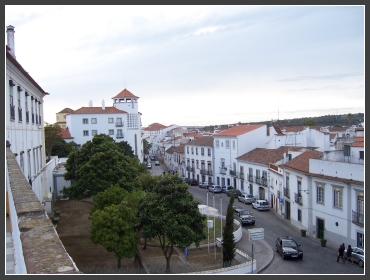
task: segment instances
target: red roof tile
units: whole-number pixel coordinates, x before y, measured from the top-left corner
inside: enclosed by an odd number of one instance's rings
[[[189,142],[187,142],[187,145],[202,146],[214,147],[213,146],[213,136],[202,136],[204,137],[197,138]]]
[[[219,132],[219,133],[214,135],[215,137],[220,136],[238,136],[254,130],[264,126],[265,125],[242,125],[238,126],[235,126],[223,131]]]
[[[69,114],[108,114],[123,113],[127,113],[126,111],[120,110],[114,107],[105,107],[105,110],[102,109],[102,107],[81,107],[81,108],[74,111]]]
[[[63,139],[69,139],[73,138],[70,133],[68,128],[62,128],[61,133]]]
[[[167,126],[165,126],[159,123],[154,123],[150,125],[144,130],[149,131],[159,131],[160,129],[167,128]]]
[[[282,166],[289,168],[299,171],[309,173],[309,159],[320,159],[323,154],[323,152],[316,151],[314,150],[309,150],[311,151],[306,151],[300,155],[294,158]]]
[[[71,113],[75,110],[73,110],[69,108],[66,108],[61,111],[57,113]]]
[[[259,163],[268,165],[270,163],[275,163],[280,160],[284,159],[284,154],[288,155],[288,151],[298,151],[302,149],[304,147],[290,146],[282,146],[277,149],[273,149],[257,148],[236,158],[238,160]]]
[[[129,91],[126,88],[123,90],[114,97],[112,99],[116,98],[120,98],[129,97],[140,98],[134,95]]]
[[[350,146],[355,147],[364,147],[364,137],[355,137],[352,139],[356,142],[352,143],[352,145]]]

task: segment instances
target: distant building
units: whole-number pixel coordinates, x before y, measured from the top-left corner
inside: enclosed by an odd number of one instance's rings
[[[67,127],[66,120],[66,115],[71,113],[75,110],[73,110],[69,108],[66,108],[61,111],[57,113],[56,114],[56,123],[54,124],[58,124],[61,128],[65,128]]]

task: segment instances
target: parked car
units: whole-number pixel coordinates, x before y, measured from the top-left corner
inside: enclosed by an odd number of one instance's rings
[[[303,259],[303,252],[300,247],[301,245],[296,242],[292,237],[288,236],[284,236],[282,237],[278,237],[276,241],[276,252],[280,253],[282,255],[283,259],[291,258],[292,259]]]
[[[269,205],[267,201],[265,200],[256,200],[256,201],[252,203],[252,207],[258,210],[259,211],[263,211],[261,210],[268,211],[269,211],[270,206]]]
[[[147,164],[147,168],[150,169],[152,168],[152,166],[150,162]]]
[[[235,207],[234,210],[234,214],[239,220],[242,225],[246,224],[250,224],[254,225],[255,223],[255,218],[249,210],[244,209]]]
[[[207,182],[207,188],[208,190],[210,186],[211,187],[215,185],[213,182]]]
[[[208,191],[210,192],[217,193],[221,193],[222,191],[222,190],[221,186],[217,185],[212,185],[208,187]]]
[[[195,179],[190,179],[189,185],[190,184],[192,186],[197,186],[198,185],[198,181]]]
[[[209,182],[201,182],[203,183],[199,183],[199,188],[203,188],[207,189],[208,183]]]
[[[159,161],[155,161],[155,165],[158,166],[160,165]]]
[[[184,179],[183,177],[183,181],[188,184],[190,183],[190,179],[185,177]]]
[[[242,193],[239,197],[238,195],[238,201],[247,204],[247,203],[250,204],[255,202],[256,198],[251,194]]]
[[[222,186],[222,193],[226,193],[227,188],[229,188],[233,189],[233,187],[231,186]]]
[[[351,255],[353,262],[354,262],[358,263],[360,267],[364,267],[364,249],[359,247],[352,247],[352,257]],[[347,250],[345,250],[344,252],[344,256],[347,260]]]
[[[235,189],[231,186],[227,186],[225,192],[227,194]]]
[[[232,191],[228,192],[227,191],[227,195],[231,197],[232,195],[236,198],[243,193],[241,191],[237,189],[233,189]]]

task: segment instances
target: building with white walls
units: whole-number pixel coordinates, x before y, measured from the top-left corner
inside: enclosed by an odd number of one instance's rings
[[[95,134],[106,134],[113,138],[116,142],[125,141],[130,145],[135,155],[139,158],[140,162],[143,162],[143,149],[141,127],[141,114],[138,110],[138,100],[139,98],[126,89],[125,89],[113,97],[113,106],[106,106],[103,99],[101,106],[94,108],[92,102],[89,103],[89,107],[82,107],[66,115],[66,123],[70,134],[76,144],[81,146],[88,141],[91,141]]]
[[[265,147],[270,137],[266,125],[246,125],[234,126],[217,134],[213,135],[214,159],[214,183],[223,186],[230,186],[237,187],[237,180],[236,171],[237,162],[236,158],[258,147]]]
[[[14,36],[15,31],[13,26],[9,25],[6,31],[7,35],[6,56],[6,78],[5,82],[6,98],[5,120],[6,122],[6,140],[10,144],[10,148],[16,157],[16,159],[24,175],[29,181],[37,197],[41,203],[51,200],[48,197],[51,191],[47,183],[45,149],[45,145],[43,111],[44,97],[48,95],[21,65],[16,58]]]
[[[186,169],[185,173],[185,177],[191,179],[195,179],[199,182],[214,182],[213,178],[214,172],[214,161],[213,159],[214,155],[213,140],[213,136],[203,136],[189,142],[185,144],[185,149],[184,149]]]

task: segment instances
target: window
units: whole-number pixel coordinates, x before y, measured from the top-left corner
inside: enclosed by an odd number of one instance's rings
[[[212,149],[208,148],[208,156],[211,156],[211,150]]]
[[[286,188],[289,189],[289,175],[286,175]]]
[[[201,155],[204,156],[204,148],[201,148]]]
[[[108,123],[113,123],[113,118],[108,118]]]
[[[359,158],[363,160],[364,158],[364,151],[359,151]]]
[[[194,154],[194,151],[192,146],[191,149],[191,154]]]
[[[219,140],[216,140],[216,148],[219,148]]]
[[[97,134],[97,130],[92,130],[92,136],[93,136]]]
[[[357,247],[364,248],[364,234],[360,232],[357,232]]]
[[[196,168],[199,169],[199,162],[200,161],[196,160]]]
[[[87,118],[83,118],[82,122],[83,120],[83,124],[88,124],[88,119]]]
[[[232,141],[233,145],[233,149],[235,149],[236,144],[235,146],[235,140]]]
[[[239,181],[241,182],[241,191],[244,191],[244,181],[243,180]]]
[[[122,129],[117,129],[117,133],[116,137],[119,138],[123,138],[123,134]]]
[[[298,221],[301,222],[302,222],[302,218],[301,215],[302,217],[301,210],[301,209],[298,209]]]
[[[116,121],[116,126],[123,126],[122,118],[120,117],[118,118],[117,116]]]
[[[84,130],[83,132],[83,136],[89,136],[89,134],[88,130]]]
[[[228,150],[230,147],[230,140],[226,140],[225,142],[225,146]]]
[[[334,207],[338,208],[342,208],[342,190],[338,188],[334,188]]]
[[[109,130],[109,135],[114,135],[114,130],[112,129]]]
[[[196,148],[196,155],[198,155],[198,148]]]
[[[292,154],[288,154],[288,159],[289,161],[292,160]]]
[[[92,124],[96,124],[97,123],[97,119],[96,118],[92,118],[91,121]]]
[[[189,147],[187,147],[187,154],[189,154]]]
[[[324,187],[321,185],[317,185],[317,202],[320,203],[324,203]]]
[[[40,145],[40,169],[42,169],[42,149]]]
[[[254,195],[253,194],[253,184],[249,184],[249,190],[250,194]]]

